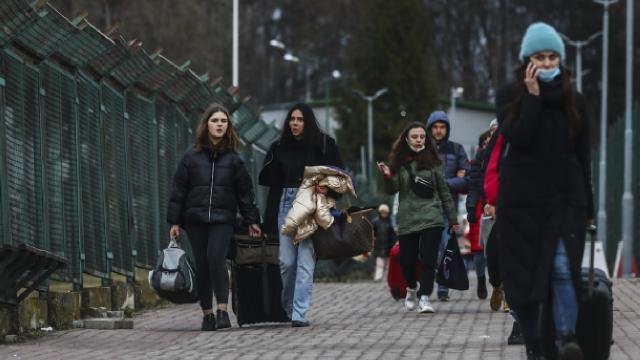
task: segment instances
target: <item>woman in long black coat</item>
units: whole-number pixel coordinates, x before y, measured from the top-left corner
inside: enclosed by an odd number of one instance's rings
[[[593,203],[590,160],[589,123],[584,101],[571,85],[569,70],[560,64],[564,57],[564,46],[556,31],[547,24],[537,23],[530,26],[523,40],[520,56],[523,64],[517,72],[515,83],[501,90],[498,95],[496,103],[498,109],[507,109],[502,132],[508,144],[504,150],[500,176],[500,190],[497,209],[498,226],[502,240],[500,255],[501,268],[507,300],[521,324],[527,347],[527,358],[540,358],[540,312],[543,304],[551,303],[560,356],[581,356],[581,351],[574,337],[577,314],[577,295],[580,288],[580,270],[586,226],[593,219]]]

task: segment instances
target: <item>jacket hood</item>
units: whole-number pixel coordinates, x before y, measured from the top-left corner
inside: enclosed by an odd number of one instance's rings
[[[426,125],[429,131],[431,130],[431,126],[436,122],[440,121],[445,123],[447,128],[447,133],[443,141],[448,141],[451,131],[451,127],[449,119],[447,115],[444,111],[439,110],[432,112],[429,116]]]

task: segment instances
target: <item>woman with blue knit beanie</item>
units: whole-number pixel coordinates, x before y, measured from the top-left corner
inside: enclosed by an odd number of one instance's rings
[[[498,230],[502,239],[500,259],[505,295],[520,324],[525,339],[527,359],[543,359],[541,336],[549,333],[540,329],[544,307],[550,306],[556,337],[557,358],[562,359],[582,359],[582,351],[575,337],[578,307],[577,296],[580,285],[580,268],[584,245],[586,225],[593,221],[593,209],[588,115],[584,99],[572,88],[570,72],[562,63],[565,58],[565,48],[562,40],[554,28],[544,23],[533,23],[527,30],[522,41],[519,57],[522,63],[516,73],[515,82],[500,90],[496,98],[498,117],[506,144],[500,166],[501,176],[497,210]]]

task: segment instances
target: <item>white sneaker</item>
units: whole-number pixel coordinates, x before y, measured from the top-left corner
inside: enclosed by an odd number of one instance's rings
[[[434,313],[435,311],[431,304],[430,304],[428,296],[424,295],[422,295],[419,302],[418,307],[418,312],[421,313]]]
[[[420,285],[418,281],[415,289],[412,289],[408,287],[406,288],[407,292],[405,299],[405,303],[404,303],[406,311],[414,311],[416,308],[418,300],[417,297],[417,293],[420,287]]]

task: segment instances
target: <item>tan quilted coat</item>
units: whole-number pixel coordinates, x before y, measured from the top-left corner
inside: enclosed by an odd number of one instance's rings
[[[327,187],[333,191],[340,194],[349,193],[356,196],[353,184],[351,177],[339,169],[326,166],[307,166],[305,169],[303,179],[291,208],[287,215],[281,230],[282,234],[293,236],[294,245],[309,237],[320,227],[327,229],[333,224],[334,218],[330,213],[330,209],[335,206],[336,200],[326,195],[316,193],[314,188],[318,185]]]

